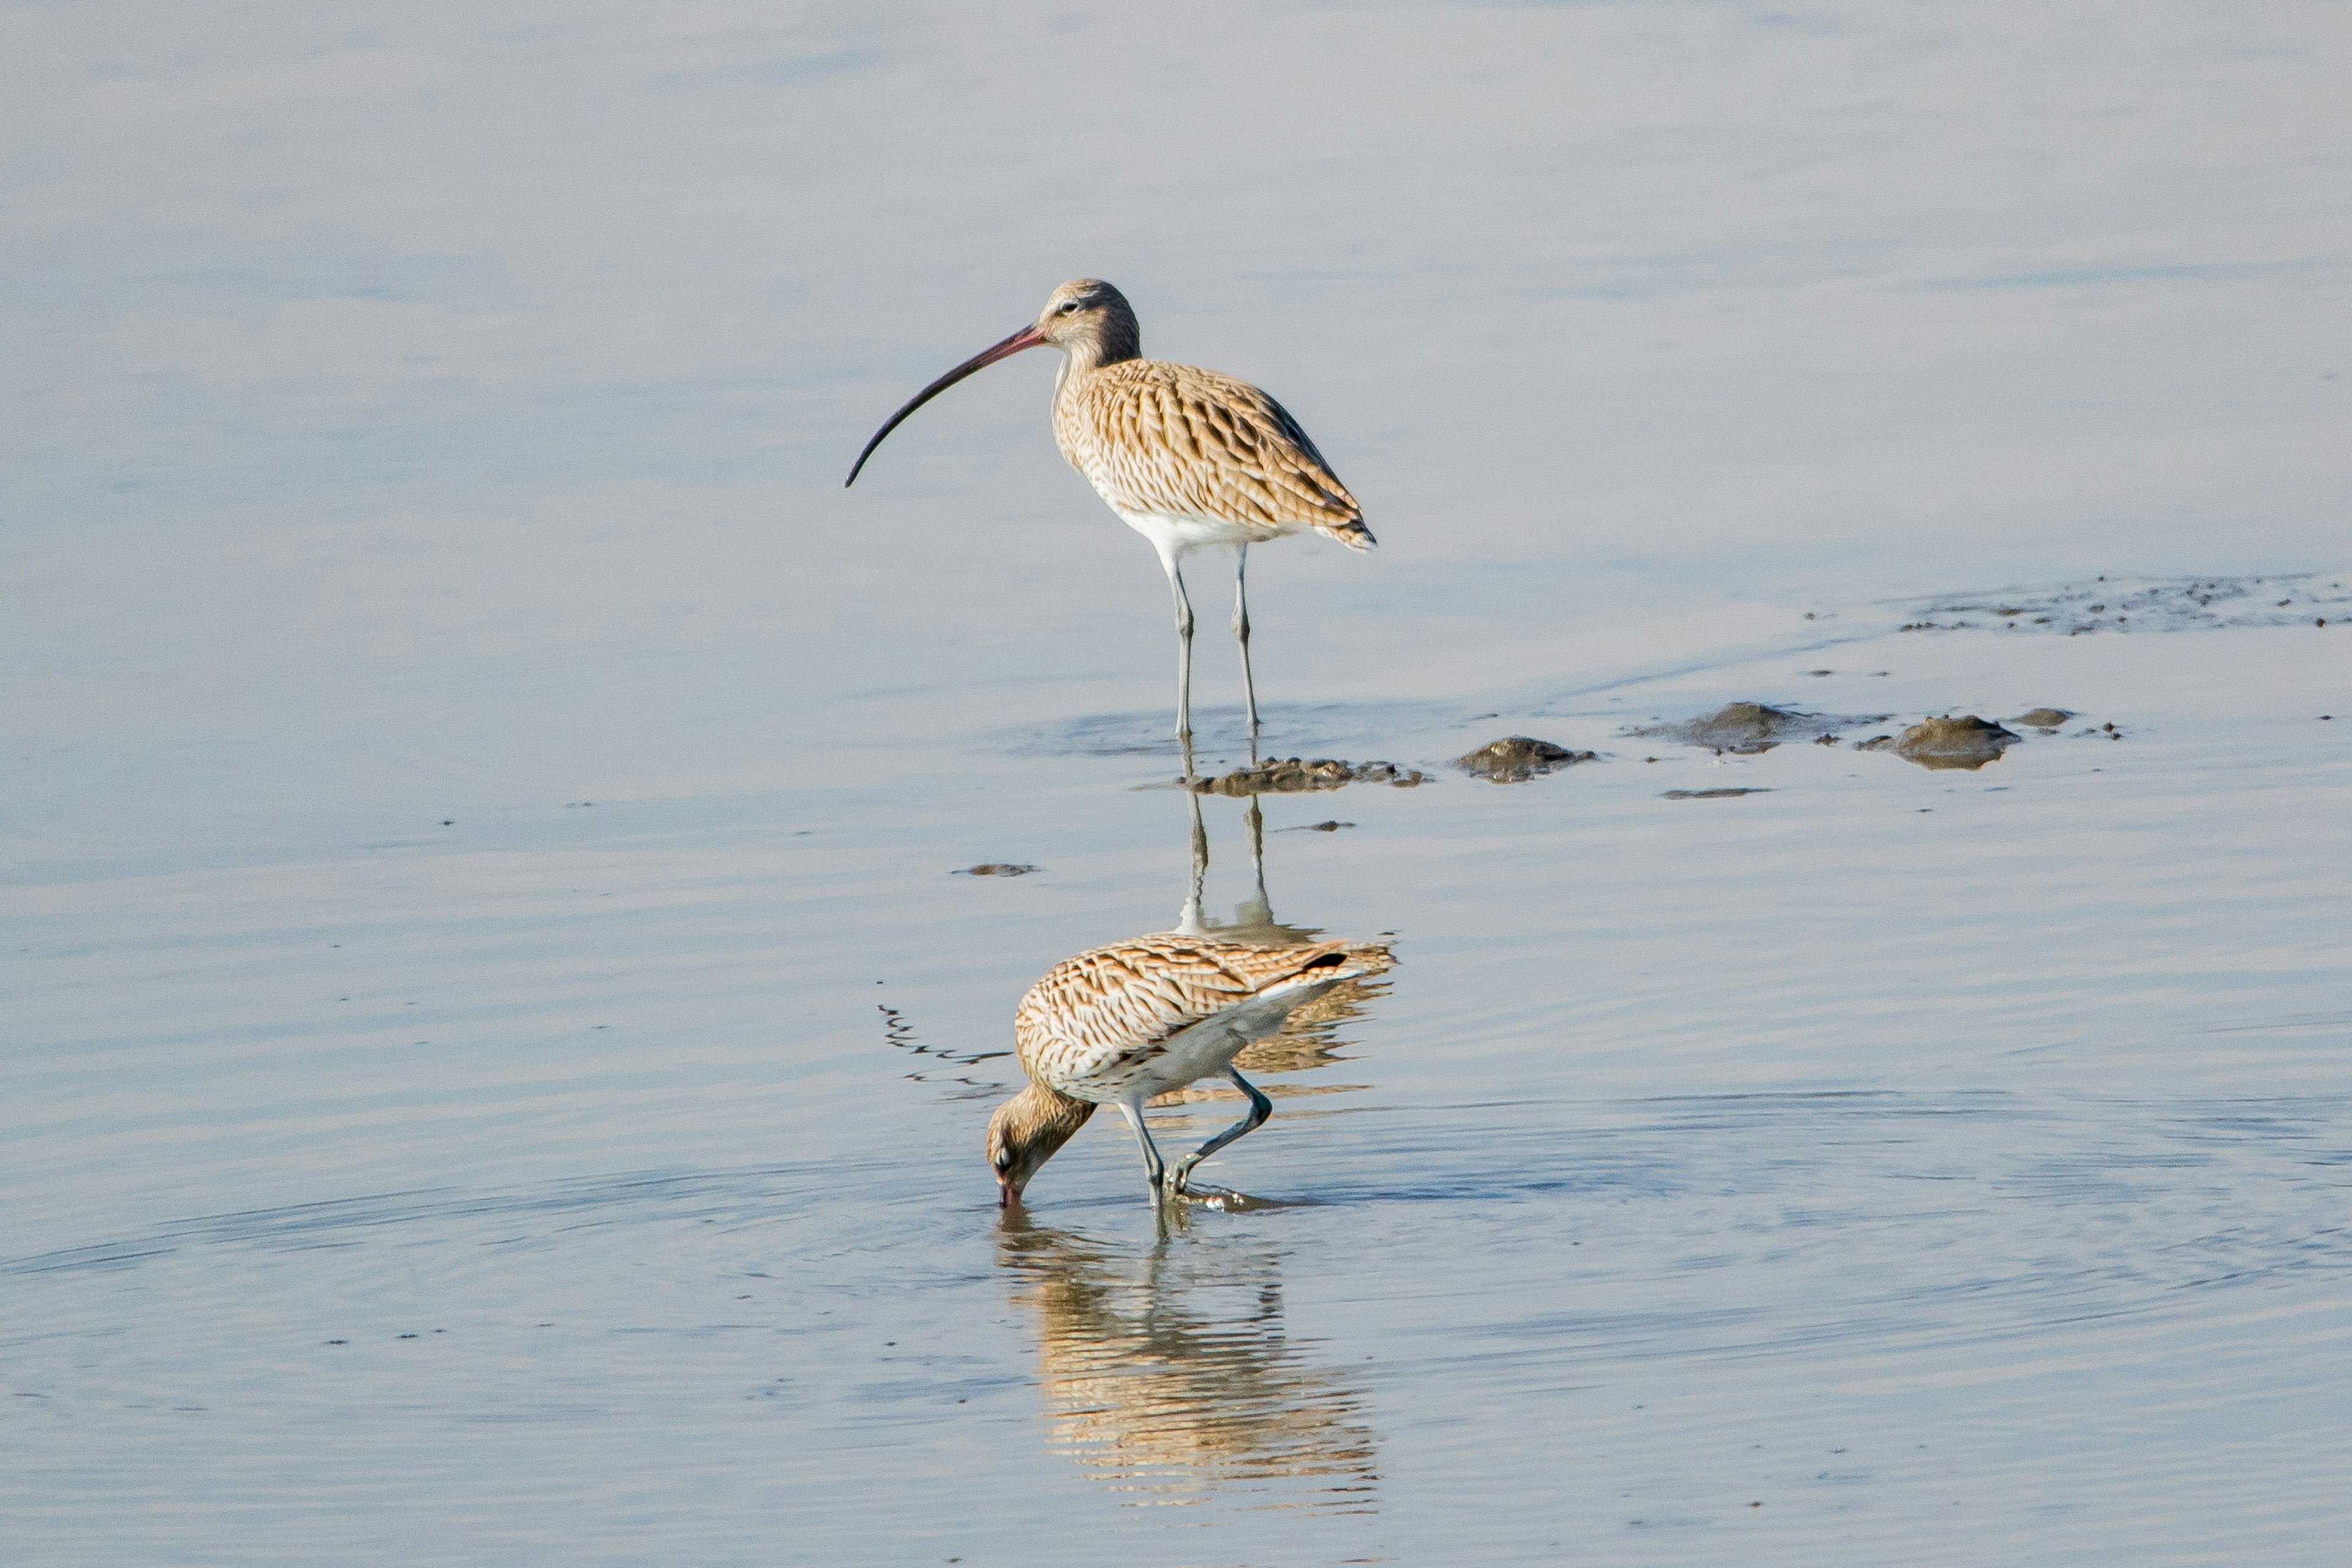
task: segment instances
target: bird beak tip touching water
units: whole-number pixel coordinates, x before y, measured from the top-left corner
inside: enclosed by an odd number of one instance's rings
[[[1042,346],[1047,342],[1037,325],[1033,323],[945,374],[913,397],[884,424],[861,452],[845,484],[845,489],[853,485],[867,458],[891,431],[930,398],[981,369],[1030,348]]]

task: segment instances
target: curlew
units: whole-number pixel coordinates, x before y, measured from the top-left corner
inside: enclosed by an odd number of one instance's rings
[[[1382,946],[1341,941],[1272,949],[1171,932],[1112,943],[1064,961],[1041,978],[1024,997],[1015,1017],[1016,1054],[1031,1083],[995,1110],[986,1144],[1003,1206],[1014,1205],[1035,1173],[1103,1104],[1118,1104],[1136,1134],[1154,1199],[1186,1193],[1189,1175],[1199,1163],[1262,1124],[1272,1112],[1271,1100],[1235,1069],[1234,1060],[1249,1043],[1277,1033],[1289,1014],[1351,978],[1386,969],[1390,961]],[[1170,1167],[1163,1163],[1147,1127],[1143,1110],[1153,1098],[1221,1073],[1249,1100],[1244,1118]]]
[[[867,443],[848,477],[850,485],[883,439],[925,402],[979,370],[1032,347],[1052,346],[1065,356],[1053,403],[1056,446],[1120,519],[1152,544],[1171,584],[1179,644],[1177,732],[1192,773],[1190,709],[1193,616],[1182,574],[1183,557],[1199,547],[1227,546],[1235,552],[1234,634],[1239,646],[1251,738],[1259,732],[1244,583],[1248,546],[1311,530],[1361,552],[1376,543],[1355,500],[1294,416],[1259,388],[1214,372],[1141,357],[1137,317],[1120,290],[1099,279],[1076,279],[1055,289],[1037,321],[938,378],[891,416]]]

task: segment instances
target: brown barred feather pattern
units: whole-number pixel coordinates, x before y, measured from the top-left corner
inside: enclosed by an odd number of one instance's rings
[[[1029,989],[1015,1016],[1018,1058],[1032,1080],[1064,1094],[1092,1100],[1109,1097],[1173,1035],[1302,974],[1325,953],[1349,953],[1355,944],[1342,941],[1299,947],[1266,949],[1171,934],[1142,937],[1096,949],[1059,963]]]
[[[1356,500],[1286,409],[1255,386],[1215,372],[1165,362],[1132,359],[1073,371],[1056,402],[1055,429],[1061,453],[1116,510],[1126,512],[1213,518],[1234,524],[1260,543],[1307,527],[1360,551],[1374,543]]]

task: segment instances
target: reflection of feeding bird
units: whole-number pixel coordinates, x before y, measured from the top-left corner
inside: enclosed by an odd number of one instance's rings
[[[1347,1368],[1315,1364],[1312,1339],[1286,1324],[1278,1253],[1160,1245],[1140,1258],[1073,1235],[1034,1226],[1016,1209],[1008,1214],[998,1237],[1000,1261],[1017,1283],[1015,1298],[1034,1314],[1038,1337],[1039,1379],[1057,1447],[1137,1506],[1196,1501],[1232,1488],[1260,1493],[1279,1486],[1278,1506],[1368,1510],[1379,1480],[1375,1439],[1364,1419],[1365,1391]]]
[[[851,470],[849,484],[889,431],[938,393],[992,363],[1034,346],[1052,346],[1066,356],[1053,406],[1056,446],[1118,516],[1152,543],[1170,581],[1179,638],[1178,736],[1189,752],[1192,614],[1181,574],[1182,557],[1202,546],[1229,546],[1236,551],[1235,635],[1240,647],[1251,735],[1260,728],[1250,665],[1245,572],[1247,546],[1311,529],[1360,552],[1375,543],[1357,503],[1296,420],[1279,404],[1252,385],[1217,373],[1140,357],[1139,323],[1125,296],[1107,282],[1077,279],[1055,289],[1038,321],[950,371],[917,395],[875,434]]]
[[[1185,1193],[1188,1176],[1200,1163],[1265,1122],[1272,1102],[1233,1067],[1235,1057],[1252,1042],[1276,1034],[1291,1013],[1352,978],[1387,968],[1384,948],[1339,941],[1298,947],[1264,948],[1180,934],[1162,934],[1108,945],[1064,961],[1035,984],[1021,1002],[1015,1022],[1017,1053],[1031,1084],[996,1110],[988,1132],[988,1155],[1006,1205],[1015,1203],[1038,1169],[1104,1104],[1118,1104],[1137,1134],[1153,1195]],[[1219,1073],[1231,1079],[1250,1102],[1247,1116],[1170,1168],[1165,1166],[1145,1123],[1144,1108],[1153,1098]]]

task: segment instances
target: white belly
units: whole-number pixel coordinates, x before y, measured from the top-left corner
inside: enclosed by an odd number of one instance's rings
[[[1302,525],[1285,525],[1270,528],[1260,525],[1244,525],[1215,517],[1130,511],[1114,506],[1114,510],[1124,522],[1150,541],[1164,561],[1178,560],[1191,551],[1206,546],[1238,546],[1266,542],[1299,529]]]

